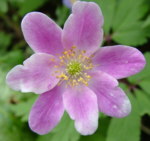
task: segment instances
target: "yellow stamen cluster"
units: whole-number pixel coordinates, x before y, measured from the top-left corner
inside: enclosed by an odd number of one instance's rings
[[[82,66],[81,63],[80,63],[77,61],[73,61],[71,62],[67,65],[67,69],[66,69],[68,73],[69,74],[73,76],[75,75],[79,75],[80,74],[82,70]]]
[[[58,69],[61,68],[65,69],[64,70],[63,72],[59,71],[60,70],[55,71],[56,75],[56,77],[60,79],[60,80],[59,84],[65,81],[67,85],[73,87],[78,85],[83,84],[87,86],[89,81],[91,78],[90,74],[89,76],[87,72],[93,68],[92,60],[91,62],[91,57],[88,57],[85,50],[77,50],[77,48],[76,47],[72,47],[72,49],[68,50],[63,52],[63,55],[59,57],[60,61],[60,64],[57,66],[54,67]]]

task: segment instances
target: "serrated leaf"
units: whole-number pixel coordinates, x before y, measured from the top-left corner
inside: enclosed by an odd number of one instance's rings
[[[149,114],[150,112],[150,108],[149,110],[150,104],[150,97],[145,93],[141,90],[136,89],[134,92],[134,95],[132,94],[126,89],[129,97],[132,105],[132,109],[131,114],[124,118],[119,119],[115,118],[114,118],[111,120],[110,125],[108,129],[107,137],[106,141],[140,141],[141,121],[141,116],[145,115],[143,114]],[[125,89],[124,85],[120,85],[123,86]]]
[[[107,38],[108,35],[109,37],[110,35],[111,39],[120,44],[123,44],[133,46],[141,45],[147,42],[149,40],[147,39],[150,34],[147,33],[147,28],[142,25],[146,22],[144,20],[140,20],[145,16],[145,14],[148,10],[148,4],[145,3],[145,0],[100,0],[92,0],[95,2],[101,7],[103,15],[104,15],[104,32]],[[85,1],[89,1],[91,0],[87,0]]]
[[[64,114],[64,116],[60,123],[59,124],[52,132],[48,134],[43,136],[39,136],[37,140],[38,141],[50,141],[48,140],[53,141],[78,141],[80,137],[80,136],[79,132],[78,134],[74,127],[74,123],[69,117],[67,114]]]
[[[150,116],[150,95],[147,95],[144,91],[140,90],[137,90],[135,91],[137,103],[138,104],[139,112],[141,116],[145,114],[149,114]]]
[[[111,120],[110,126],[108,130],[107,139],[106,141],[139,141],[140,139],[140,117],[135,115],[131,116],[130,116],[123,119],[115,119],[115,118]]]
[[[144,0],[118,0],[117,6],[116,8],[116,12],[114,17],[113,26],[112,26],[114,31],[119,31],[123,29],[128,28],[133,24],[135,23],[142,18],[148,9],[148,6],[144,4]]]
[[[130,24],[130,27],[124,28],[121,29],[112,34],[112,39],[118,43],[121,44],[130,45],[134,46],[141,45],[147,42],[148,39],[146,38],[148,37],[146,29],[142,28],[142,24],[144,24],[139,22],[136,23],[131,26]]]
[[[131,94],[130,98],[132,105],[132,111],[129,116],[120,119],[114,118],[111,120],[107,135],[107,137],[106,141],[139,141],[140,139],[140,115],[139,117],[137,103],[134,97]]]
[[[114,17],[113,26],[112,24],[113,33],[112,37],[114,41],[119,42],[117,43],[123,44],[135,46],[143,44],[147,42],[147,32],[142,26],[144,22],[141,21],[141,19],[145,14],[148,9],[148,7],[144,2],[144,0],[119,0],[116,8],[116,12]]]

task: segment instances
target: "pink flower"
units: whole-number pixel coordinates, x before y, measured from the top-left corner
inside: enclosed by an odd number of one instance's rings
[[[22,22],[22,29],[25,39],[35,53],[31,57],[24,61],[23,65],[19,65],[13,68],[7,75],[7,83],[12,89],[24,92],[33,92],[37,94],[41,94],[33,106],[30,113],[29,120],[29,127],[35,132],[39,134],[45,134],[52,130],[58,123],[61,119],[65,109],[69,115],[75,122],[75,127],[77,131],[84,135],[93,134],[97,128],[99,111],[111,116],[120,118],[128,115],[131,110],[131,105],[128,98],[121,88],[119,88],[117,79],[119,79],[127,77],[137,73],[143,69],[145,65],[145,59],[141,52],[132,47],[121,45],[105,47],[99,48],[103,38],[103,32],[102,28],[103,22],[103,17],[100,9],[97,4],[90,2],[76,2],[73,6],[72,12],[65,24],[63,30],[59,27],[50,19],[45,15],[39,12],[33,12],[26,15]]]
[[[67,6],[68,8],[72,8],[72,5],[76,2],[81,0],[63,0],[63,4]]]

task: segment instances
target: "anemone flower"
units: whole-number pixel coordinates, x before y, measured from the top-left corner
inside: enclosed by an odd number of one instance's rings
[[[18,65],[9,72],[6,79],[8,84],[12,89],[21,91],[22,92],[33,92],[40,95],[32,108],[29,117],[29,127],[35,132],[39,134],[45,134],[49,132],[58,124],[62,117],[65,110],[74,121],[76,130],[83,135],[93,134],[96,130],[98,126],[98,121],[99,111],[104,113],[110,116],[119,118],[127,116],[131,110],[131,105],[129,100],[125,93],[118,85],[117,79],[119,79],[127,77],[137,73],[143,69],[145,65],[145,59],[141,52],[135,48],[123,45],[109,46],[99,48],[103,38],[103,29],[102,31],[103,19],[102,12],[97,4],[92,2],[80,2],[75,3],[72,9],[72,13],[67,20],[62,30],[53,20],[52,20],[45,15],[39,12],[33,12],[29,13],[23,18],[21,26],[25,40],[35,53],[29,58],[23,62],[23,65]]]

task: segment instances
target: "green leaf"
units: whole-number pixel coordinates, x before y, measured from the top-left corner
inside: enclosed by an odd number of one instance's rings
[[[139,84],[144,91],[145,92],[150,95],[150,80],[143,80],[145,81],[141,81]]]
[[[137,103],[135,99],[132,95],[130,95],[130,99],[132,104],[132,111],[130,115],[124,118],[119,119],[115,118],[112,119],[108,130],[107,137],[106,141],[139,141],[140,139],[140,117],[138,113],[139,109],[138,111]]]
[[[150,26],[150,14],[145,21],[143,25],[143,27],[147,27]]]
[[[147,42],[148,41],[147,36],[148,38],[147,30],[143,28],[142,27],[143,23],[139,22],[137,22],[133,24],[130,24],[130,26],[125,28],[125,27],[121,29],[114,31],[114,33],[112,35],[112,39],[115,41],[120,44],[130,45],[134,46],[141,45]]]
[[[110,126],[108,130],[107,139],[106,141],[139,141],[140,139],[140,117],[135,115],[131,116],[130,116],[123,119],[115,119],[115,118],[111,120]]]
[[[103,15],[104,15],[104,32],[106,36],[110,36],[111,39],[120,44],[130,45],[134,46],[141,45],[147,42],[149,40],[147,39],[150,34],[147,33],[147,28],[144,26],[143,26],[145,22],[143,18],[148,10],[148,4],[145,3],[145,0],[100,0],[92,0],[93,1],[97,3],[101,7]],[[86,0],[86,1],[90,1],[90,0]]]
[[[115,12],[116,4],[116,0],[99,0],[99,4],[102,10],[103,16],[104,14],[104,30],[106,35],[110,33],[111,28],[111,24],[112,24]]]
[[[59,124],[52,132],[48,134],[43,136],[39,136],[37,140],[38,141],[50,141],[48,140],[53,141],[78,141],[80,137],[80,136],[79,132],[78,134],[74,127],[74,123],[69,117],[66,113],[65,113],[63,117],[63,118]]]
[[[147,35],[150,39],[150,14],[145,21],[143,25],[143,28],[147,29],[146,30]]]
[[[135,92],[136,96],[136,100],[138,105],[139,113],[141,116],[145,114],[149,114],[150,116],[150,95],[149,95],[143,91],[141,90],[136,90]]]
[[[102,12],[104,19],[104,30],[106,35],[108,35],[110,32],[113,20],[114,15],[115,13],[117,1],[115,0],[91,0],[94,2],[98,4],[102,11]],[[90,0],[85,0],[88,1],[92,1]]]
[[[110,32],[114,16],[116,8],[116,2],[117,4],[116,0],[110,0],[112,1],[108,0],[95,0],[96,3],[99,4],[100,7],[102,11],[102,13],[104,17],[104,29],[105,35],[108,35]]]
[[[128,28],[133,24],[134,24],[144,16],[148,9],[148,6],[143,2],[146,0],[125,0],[127,1],[123,0],[119,0],[117,4],[116,11],[114,18],[113,26],[113,30],[117,31],[123,29]]]
[[[35,136],[33,136],[33,134],[29,129],[26,124],[21,123],[20,120],[15,117],[14,116],[9,109],[8,103],[7,105],[1,102],[0,103],[0,130],[1,128],[0,135],[0,141],[21,141],[19,140],[24,141],[35,141]]]
[[[143,44],[147,42],[147,31],[142,26],[144,22],[140,20],[146,15],[144,14],[148,11],[148,7],[144,2],[146,1],[142,0],[123,0],[119,0],[117,4],[116,11],[112,27],[113,31],[113,35],[112,36],[113,40],[121,44],[131,45],[134,46]]]
[[[33,96],[26,101],[22,101],[16,104],[11,106],[11,110],[15,113],[16,116],[21,117],[21,120],[24,121],[28,121],[29,111],[30,113],[31,108],[37,97],[38,96],[33,95],[35,96]]]
[[[134,92],[134,95],[127,90],[125,86],[126,85],[121,85],[129,95],[128,95],[132,105],[132,109],[130,115],[127,116],[127,117],[119,119],[115,118],[112,119],[110,123],[110,125],[108,129],[107,137],[106,141],[128,141],[139,141],[140,139],[141,116],[142,116],[145,114],[150,114],[150,108],[149,110],[150,104],[150,96],[145,93],[144,92],[144,91],[136,89]]]

